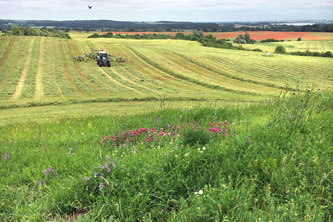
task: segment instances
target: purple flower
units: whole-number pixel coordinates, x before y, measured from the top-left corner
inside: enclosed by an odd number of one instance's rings
[[[89,177],[85,177],[85,181],[89,181],[91,179]]]
[[[100,181],[99,188],[100,189],[104,188],[103,187],[102,181],[101,183]]]
[[[157,116],[155,116],[155,120],[157,120]]]
[[[96,178],[98,174],[95,170],[94,173],[94,178]]]
[[[46,169],[44,172],[45,175],[48,175],[48,173]]]
[[[105,168],[106,168],[108,173],[110,173],[110,168],[109,168],[107,163],[105,163]]]
[[[8,160],[10,156],[11,155],[9,155],[5,153],[4,156],[4,160]]]
[[[173,127],[171,126],[173,125],[168,125],[169,128]]]

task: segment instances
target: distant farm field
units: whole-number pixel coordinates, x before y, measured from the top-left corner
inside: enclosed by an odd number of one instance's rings
[[[158,102],[172,105],[195,101],[209,103],[222,103],[226,104],[251,103],[267,99],[284,91],[286,86],[295,88],[304,87],[331,88],[333,76],[332,58],[303,57],[284,55],[276,55],[272,57],[266,57],[260,52],[251,52],[203,47],[197,42],[177,40],[136,40],[114,39],[87,39],[87,33],[71,33],[73,40],[67,40],[58,38],[34,37],[0,37],[0,104],[2,115],[8,117],[13,108],[52,106],[65,107],[72,104],[81,104],[80,108],[83,114],[92,114],[92,104],[103,102],[120,103],[133,102],[140,106],[140,102],[152,101],[152,108],[159,108]],[[112,63],[112,67],[98,67],[93,59],[88,59],[82,62],[74,61],[73,57],[90,53],[92,49],[102,49],[113,55],[127,59],[125,63]],[[23,119],[30,110],[19,112],[23,115],[16,117]],[[50,111],[49,116],[55,115]],[[64,115],[72,113],[67,111]]]

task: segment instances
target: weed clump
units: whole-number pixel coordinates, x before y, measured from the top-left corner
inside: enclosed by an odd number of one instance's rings
[[[185,131],[183,137],[183,143],[186,147],[186,145],[191,146],[195,146],[199,145],[202,146],[208,144],[210,140],[210,135],[205,131],[201,129],[189,129]]]

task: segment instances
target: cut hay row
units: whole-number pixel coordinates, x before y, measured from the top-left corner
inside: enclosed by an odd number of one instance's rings
[[[58,84],[56,80],[55,71],[55,67],[54,60],[55,60],[53,52],[52,45],[53,38],[47,38],[45,39],[44,48],[44,64],[42,68],[43,70],[42,82],[43,86],[43,97],[47,98],[48,97],[61,97],[61,94],[59,93],[59,89],[61,93],[61,89]]]
[[[44,47],[45,37],[42,37],[40,43],[40,48],[38,65],[36,79],[35,97],[36,99],[40,99],[43,98],[44,94],[43,79],[43,74],[44,68],[43,70],[44,62],[44,56],[45,58],[44,51]]]
[[[159,64],[154,62],[150,59],[132,48],[128,47],[131,50],[148,63],[155,67],[155,68],[159,69],[164,72],[177,78],[208,88],[213,89],[219,90],[236,93],[238,94],[249,95],[260,95],[257,93],[253,92],[249,92],[240,90],[236,90],[220,86],[221,85],[216,85],[200,81],[196,79],[191,78],[185,75],[180,74],[170,70],[167,68]]]
[[[311,83],[315,82],[320,85],[326,85],[326,80],[322,78],[325,74],[329,72],[333,72],[333,66],[329,65],[330,58],[323,58],[307,57],[295,56],[279,55],[279,57],[275,59],[271,60],[265,64],[263,60],[253,60],[246,58],[236,67],[246,69],[249,67],[254,67],[255,69],[262,70],[262,78],[271,78],[277,82],[286,82],[292,85],[296,85],[301,82],[306,83]],[[255,75],[260,73],[254,72],[250,72]],[[274,76],[267,76],[272,74]]]
[[[82,72],[81,68],[78,63],[79,62],[74,62],[73,61],[75,70],[79,77],[85,85],[84,88],[90,95],[105,95],[104,92],[99,89],[99,87],[90,81],[87,76],[84,72]],[[66,41],[68,47],[70,58],[72,58],[76,55],[81,53],[76,51],[78,50],[77,49],[73,47],[73,41],[69,40]]]
[[[64,75],[64,78],[69,82],[71,86],[75,91],[77,94],[82,96],[86,95],[74,82],[69,73],[69,72],[66,60],[64,51],[62,39],[58,41],[58,46],[60,50],[60,54],[62,62],[63,71]]]
[[[36,79],[40,57],[40,44],[42,37],[36,37],[36,39],[34,42],[32,49],[32,54],[24,82],[23,83],[22,94],[21,92],[20,98],[26,98],[33,99],[35,95],[36,87]]]
[[[49,44],[50,56],[50,60],[52,76],[52,81],[57,90],[59,96],[64,97],[64,95],[61,89],[61,88],[58,83],[57,80],[55,69],[55,55],[53,41],[54,43],[54,38],[50,38]]]
[[[8,45],[10,41],[10,38],[8,37],[2,37],[4,36],[0,37],[0,58],[3,57],[4,53],[6,53]]]
[[[218,74],[224,76],[228,78],[235,79],[244,82],[249,82],[257,85],[261,85],[273,88],[280,89],[285,89],[285,87],[282,87],[271,83],[261,82],[255,80],[242,78],[235,75],[232,75],[228,73],[223,71],[223,69],[218,69],[203,63],[199,61],[184,55],[185,54],[180,54],[175,52],[172,54],[174,54],[185,59],[186,60],[203,68]]]
[[[99,87],[99,88],[102,92],[102,95],[111,95],[116,93],[119,92],[118,90],[110,80],[102,73],[97,68],[97,66],[94,60],[89,59],[84,62],[77,62],[80,67],[81,67],[82,71],[88,74],[87,77],[88,75],[89,80]],[[82,42],[80,41],[73,41],[76,46],[78,50],[76,53],[80,53],[80,55],[87,54],[91,52],[91,51],[86,41]],[[95,48],[94,46],[91,47]]]
[[[12,52],[12,50],[14,46],[16,41],[17,41],[18,37],[12,37],[10,40],[10,41],[4,53],[0,59],[0,67],[4,67],[3,66],[6,62],[9,57],[9,56]]]
[[[2,72],[0,83],[0,90],[4,92],[5,93],[7,93],[5,89],[3,89],[11,78],[15,78],[13,75],[14,70],[17,69],[17,68],[22,56],[24,55],[24,50],[22,46],[21,48],[22,45],[25,46],[25,41],[27,41],[29,40],[25,38],[21,38],[20,41],[17,41],[16,45],[13,49],[13,55],[11,55],[7,62],[2,68],[3,69],[0,68],[1,74]],[[4,96],[6,96],[4,95],[2,96],[0,96],[0,98]]]
[[[109,74],[100,67],[98,67],[98,70],[104,75],[112,82],[119,87],[122,88],[121,92],[131,94],[129,93],[134,93],[138,92],[138,91],[130,87],[125,84],[123,84],[110,76]],[[128,90],[130,91],[127,91]]]
[[[32,54],[34,43],[36,40],[36,38],[31,38],[29,46],[29,50],[28,55],[24,64],[24,67],[20,77],[15,91],[12,97],[12,99],[17,99],[21,96],[23,88],[24,83],[27,75],[28,70],[32,56]]]
[[[117,47],[113,46],[112,48],[117,50],[115,51],[127,59],[128,66],[141,73],[145,78],[146,79],[151,79],[153,84],[154,83],[160,88],[164,89],[177,90],[185,88],[190,88],[194,89],[194,88],[198,87],[198,85],[185,81],[179,79],[162,71],[162,70],[156,68],[141,58],[136,54],[130,50],[124,47],[125,46]],[[203,89],[205,88],[203,87],[199,87]]]
[[[276,81],[272,81],[271,79],[265,79],[260,77],[260,73],[258,76],[252,73],[258,72],[258,69],[253,69],[253,67],[247,67],[243,69],[242,69],[231,64],[231,62],[227,60],[225,60],[221,57],[219,60],[215,57],[204,57],[206,56],[198,57],[196,56],[194,61],[200,63],[204,63],[204,65],[218,73],[223,74],[230,76],[230,78],[234,78],[239,80],[241,81],[243,80],[248,81],[254,83],[258,85],[262,85],[270,87],[275,88],[274,90],[279,89],[284,89],[286,85],[280,83]]]
[[[190,76],[200,81],[212,84],[220,83],[224,88],[232,90],[236,90],[245,92],[264,94],[269,94],[280,91],[280,90],[270,88],[270,87],[254,84],[256,83],[246,81],[244,82],[238,79],[234,78],[230,78],[215,72],[211,69],[207,69],[207,67],[201,66],[196,63],[193,63],[189,61],[184,57],[176,55],[172,53],[164,53],[149,53],[152,57],[158,58],[157,61],[163,61],[167,68],[175,72],[177,67],[182,67],[179,70],[181,73],[187,76]]]
[[[113,65],[111,68],[112,72],[118,75],[121,80],[131,84],[132,87],[134,87],[139,90],[145,94],[153,95],[156,94],[161,93],[161,87],[160,90],[157,90],[154,84],[150,84],[149,86],[144,85],[147,83],[144,81],[140,81],[143,80],[141,75],[141,78],[140,78],[136,75],[135,75],[127,69],[125,67],[126,64],[116,64],[118,65]],[[111,46],[107,45],[103,47],[107,49],[105,50],[112,52],[113,50],[109,47]],[[128,59],[127,62],[129,62]]]
[[[141,73],[147,76],[146,78],[151,79],[158,82],[157,83],[161,86],[161,90],[167,88],[167,89],[174,90],[169,94],[184,95],[189,95],[197,97],[204,97],[202,96],[214,97],[218,95],[223,96],[223,95],[229,97],[234,97],[236,94],[224,91],[208,88],[204,86],[199,85],[192,82],[186,81],[173,76],[155,67],[140,57],[135,53],[129,49],[125,46],[121,46],[117,52],[121,52],[128,57],[129,57],[128,62],[129,66],[130,66]]]
[[[153,91],[150,89],[144,86],[140,83],[138,85],[138,83],[133,81],[125,75],[128,74],[124,72],[118,68],[118,66],[116,67],[111,67],[111,69],[110,70],[119,77],[122,81],[127,83],[127,85],[131,85],[131,86],[139,91],[144,94],[153,94]]]

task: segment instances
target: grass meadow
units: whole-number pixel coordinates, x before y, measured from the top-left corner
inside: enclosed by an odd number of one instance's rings
[[[167,40],[87,39],[88,33],[72,32],[72,40],[47,37],[0,36],[0,221],[332,221],[332,206],[333,96],[332,91],[333,71],[332,58],[280,55],[265,58],[264,53],[202,47],[198,42]],[[111,67],[98,67],[94,60],[74,61],[73,57],[89,53],[93,49],[102,49],[115,56],[126,58],[126,63],[113,62]],[[294,47],[323,47],[319,44],[303,46],[301,42],[291,41]]]
[[[286,92],[278,98],[246,106],[227,106],[223,107],[169,109],[132,115],[114,114],[98,117],[74,118],[62,120],[54,120],[43,123],[16,124],[0,128],[1,134],[0,140],[1,166],[0,217],[2,221],[43,221],[47,220],[64,221],[72,220],[85,221],[113,220],[120,221],[259,221],[332,221],[332,145],[333,101],[331,92],[310,91],[303,93]]]

